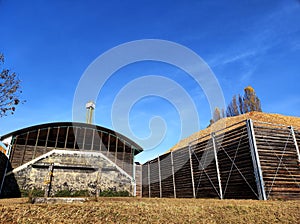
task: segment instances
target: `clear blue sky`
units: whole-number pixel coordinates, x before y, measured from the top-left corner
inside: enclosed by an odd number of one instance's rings
[[[22,82],[22,98],[28,102],[19,106],[15,114],[0,119],[0,135],[24,127],[47,122],[72,120],[72,105],[75,90],[80,78],[87,67],[93,60],[106,51],[120,44],[130,41],[142,39],[160,39],[172,41],[190,48],[205,60],[216,76],[223,91],[227,104],[233,95],[242,93],[245,86],[249,85],[253,86],[262,103],[263,112],[299,116],[300,106],[300,2],[296,0],[213,1],[209,0],[181,1],[130,1],[62,0],[56,1],[34,0],[0,0],[0,52],[4,53],[6,59],[5,67],[17,72]],[[187,91],[194,101],[199,113],[200,127],[205,129],[211,116],[209,106],[204,93],[184,72],[167,64],[149,61],[129,65],[114,74],[97,99],[96,124],[112,129],[111,114],[111,106],[115,96],[125,84],[141,76],[152,75],[160,75],[174,80]],[[178,141],[180,129],[180,119],[172,103],[155,96],[149,96],[137,103],[130,112],[130,120],[133,132],[138,136],[143,138],[150,135],[149,122],[153,116],[162,116],[167,127],[166,137],[161,144],[137,158],[143,162],[164,152]]]

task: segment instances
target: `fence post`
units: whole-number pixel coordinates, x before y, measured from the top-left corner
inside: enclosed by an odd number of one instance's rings
[[[43,196],[48,197],[50,196],[50,194],[51,188],[53,175],[54,165],[54,163],[51,163],[48,168],[48,176],[46,178],[46,184],[45,195]]]
[[[254,170],[256,183],[258,192],[259,200],[267,200],[264,184],[259,156],[256,142],[254,130],[253,123],[251,119],[247,119],[246,123],[248,135],[249,140],[250,148],[252,159]]]
[[[150,179],[150,165],[148,161],[148,185],[149,191],[148,189],[149,198],[151,198],[151,192]]]
[[[161,177],[161,169],[160,162],[160,158],[158,155],[158,162],[159,176],[159,182],[160,194],[160,198],[162,198],[162,189],[161,180],[162,182]]]
[[[195,189],[194,178],[193,173],[192,158],[191,148],[191,144],[189,144],[189,152],[190,166],[191,173],[192,185],[193,194],[193,198],[196,198]]]
[[[292,135],[296,150],[298,159],[298,163],[300,166],[300,155],[299,148],[297,142],[297,141],[294,130],[293,126],[290,126],[290,128]]]
[[[220,199],[223,199],[223,195],[222,188],[221,179],[220,175],[219,166],[217,154],[217,149],[215,141],[215,133],[211,133],[212,140],[214,153],[215,162],[216,166],[217,176],[219,189],[219,193]]]
[[[171,156],[171,160],[172,172],[173,184],[174,198],[176,198],[176,188],[175,175],[174,166],[173,157],[173,153],[172,150],[170,154]]]

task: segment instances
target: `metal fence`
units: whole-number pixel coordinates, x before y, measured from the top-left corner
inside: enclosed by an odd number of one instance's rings
[[[255,122],[249,119],[235,124],[191,142],[185,147],[175,151],[167,153],[143,164],[142,169],[142,197],[205,198],[217,198],[224,199],[228,198],[255,199],[265,200],[271,198],[300,198],[300,170],[299,163],[300,159],[299,152],[300,133],[291,127]]]

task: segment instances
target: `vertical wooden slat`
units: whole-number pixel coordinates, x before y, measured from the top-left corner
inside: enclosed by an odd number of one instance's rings
[[[76,149],[77,139],[78,128],[77,127],[73,127],[74,138],[74,142],[73,149]],[[75,128],[75,132],[74,134],[74,130]]]
[[[86,134],[86,128],[84,128],[83,139],[82,150],[85,150],[85,146]]]
[[[162,197],[162,185],[161,174],[161,170],[160,157],[158,157],[158,164],[159,178],[159,185],[160,195],[159,193],[161,199]]]
[[[50,127],[48,127],[46,139],[45,144],[44,154],[45,153],[47,152],[47,148],[49,137],[50,131]]]
[[[116,140],[115,153],[115,164],[117,164],[117,159],[118,147],[118,143],[119,139],[116,135]]]
[[[57,134],[55,144],[55,148],[57,148],[58,139],[59,137],[60,127],[58,127],[57,130]]]
[[[175,178],[174,163],[173,158],[173,154],[172,150],[170,154],[171,158],[171,162],[172,170],[173,186],[174,194],[174,198],[176,198],[176,185]]]
[[[150,165],[148,162],[148,184],[149,190],[148,195],[149,193],[149,198],[151,198],[151,191],[150,178]]]
[[[95,133],[95,129],[93,129],[92,137],[91,150],[92,151],[94,151],[94,143]]]
[[[107,156],[109,156],[110,144],[110,139],[111,141],[110,134],[108,134],[108,139],[107,152]]]
[[[123,141],[123,149],[122,162],[122,168],[124,171],[125,167],[124,165],[125,155],[126,143],[124,139]]]
[[[67,148],[67,144],[69,132],[69,125],[67,128],[65,140],[64,147],[65,150]]]
[[[34,149],[34,150],[33,154],[32,159],[34,159],[36,155],[36,151],[38,143],[40,133],[40,129],[38,129],[38,131],[35,144]]]
[[[27,145],[29,134],[29,132],[27,132],[26,137],[24,148],[23,156],[21,161],[19,165],[22,165],[24,162],[24,160],[26,152]]]

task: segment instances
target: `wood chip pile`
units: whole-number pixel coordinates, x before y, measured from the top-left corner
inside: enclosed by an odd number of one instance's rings
[[[193,134],[190,136],[180,141],[169,150],[167,151],[174,151],[183,147],[187,146],[190,142],[208,135],[211,133],[230,126],[248,119],[252,119],[253,121],[264,122],[275,124],[278,124],[288,126],[292,126],[297,129],[300,130],[300,117],[286,116],[278,114],[271,114],[259,112],[250,112],[245,114],[233,117],[224,118],[218,121],[209,127]]]

